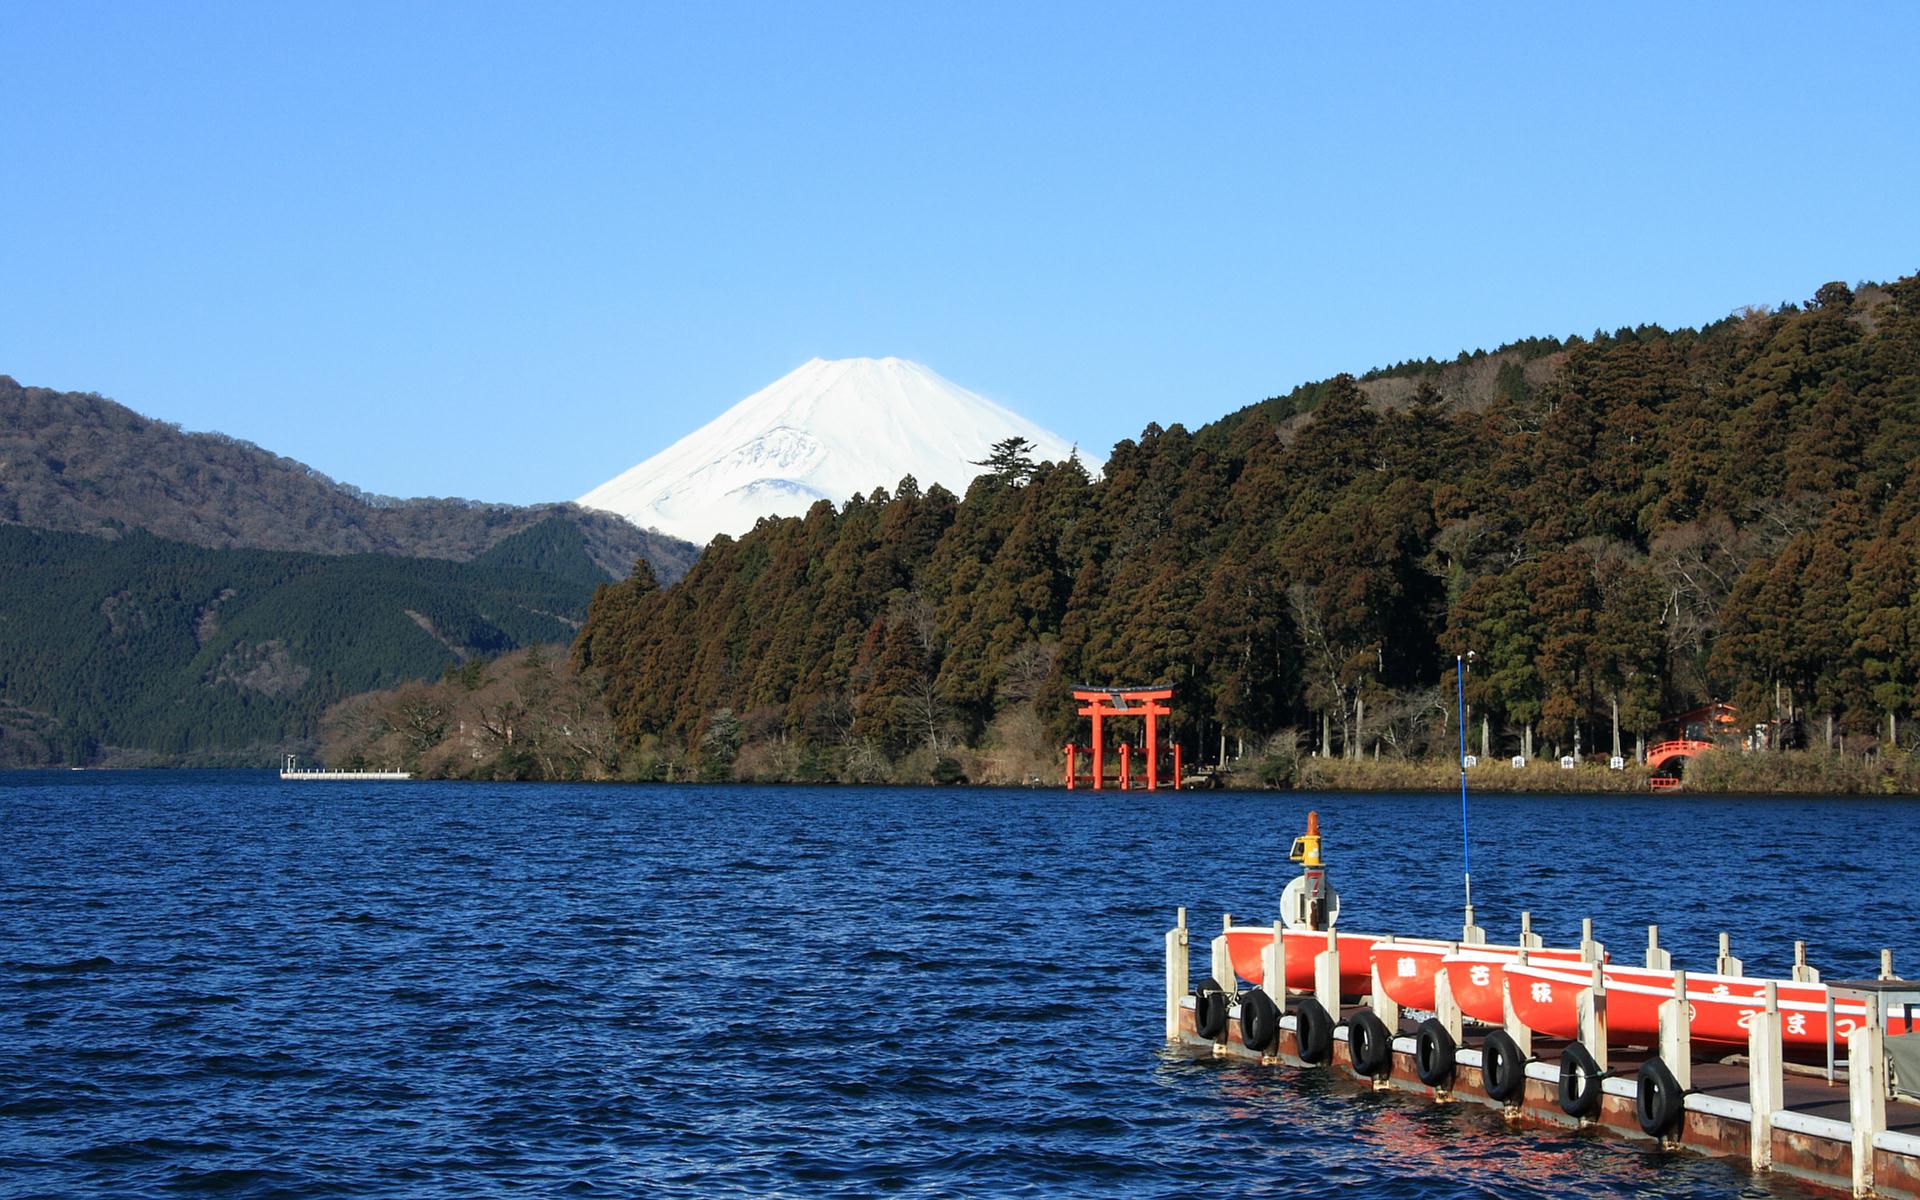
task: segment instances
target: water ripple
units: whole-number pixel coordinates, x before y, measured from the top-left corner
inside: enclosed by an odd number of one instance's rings
[[[1224,909],[1269,920],[1306,798],[872,790],[340,784],[300,789],[252,774],[0,775],[0,825],[9,831],[0,894],[0,1195],[232,1196],[877,1195],[1493,1197],[1774,1195],[1728,1164],[1575,1133],[1508,1132],[1495,1113],[1354,1089],[1324,1074],[1190,1059],[1160,1044],[1160,934],[1183,903],[1202,932]],[[1652,921],[1685,964],[1706,966],[1723,924],[1752,971],[1783,971],[1798,935],[1830,977],[1871,972],[1882,944],[1915,963],[1915,927],[1891,892],[1842,905],[1830,881],[1870,879],[1920,860],[1920,808],[1896,801],[1498,798],[1475,802],[1475,897],[1486,924],[1509,933],[1523,908],[1552,940],[1576,938],[1582,916],[1628,954]],[[1318,796],[1346,925],[1431,935],[1457,924],[1457,797]],[[1873,842],[1809,831],[1872,827]]]

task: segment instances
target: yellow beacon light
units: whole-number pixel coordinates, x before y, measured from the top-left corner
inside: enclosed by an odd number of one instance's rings
[[[1295,839],[1289,855],[1290,861],[1297,862],[1307,867],[1318,867],[1323,865],[1320,853],[1320,836],[1318,827],[1317,810],[1308,813],[1307,831]]]

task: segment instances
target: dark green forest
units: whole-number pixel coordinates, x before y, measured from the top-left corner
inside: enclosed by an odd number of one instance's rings
[[[469,563],[375,554],[327,555],[265,550],[212,550],[135,531],[112,539],[0,526],[0,764],[142,760],[270,765],[277,750],[311,740],[323,710],[346,695],[439,675],[461,660],[572,639],[600,573],[575,522],[558,515],[515,533]]]
[[[1474,652],[1467,693],[1495,753],[1607,745],[1616,718],[1626,738],[1656,734],[1664,714],[1729,699],[1779,745],[1890,736],[1920,698],[1920,280],[1881,286],[1826,284],[1810,301],[1739,313],[1694,330],[1644,326],[1555,338],[1316,382],[1194,430],[1154,425],[1116,446],[1098,481],[1079,465],[1005,457],[961,497],[912,481],[714,542],[681,582],[661,589],[646,570],[598,591],[575,660],[602,679],[618,735],[630,751],[740,773],[877,778],[974,750],[1057,774],[1057,747],[1074,732],[1070,684],[1172,682],[1188,754],[1214,754],[1221,740],[1354,756],[1420,757],[1452,740],[1453,655]]]

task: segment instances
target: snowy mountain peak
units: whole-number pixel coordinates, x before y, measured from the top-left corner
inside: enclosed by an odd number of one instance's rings
[[[1065,441],[1002,406],[956,385],[916,362],[890,358],[812,359],[762,390],[743,399],[707,425],[579,498],[580,505],[618,513],[632,521],[703,545],[717,533],[744,534],[760,517],[801,515],[822,497],[838,503],[913,475],[923,489],[937,482],[959,493],[982,471],[975,465],[997,441],[1016,435],[1034,442],[1036,460],[1064,460],[1073,449]]]

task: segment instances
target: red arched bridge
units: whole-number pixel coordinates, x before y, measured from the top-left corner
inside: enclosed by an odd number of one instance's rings
[[[1646,762],[1650,771],[1657,773],[1669,763],[1677,759],[1687,759],[1713,747],[1713,742],[1690,739],[1677,739],[1657,743],[1648,749]]]

